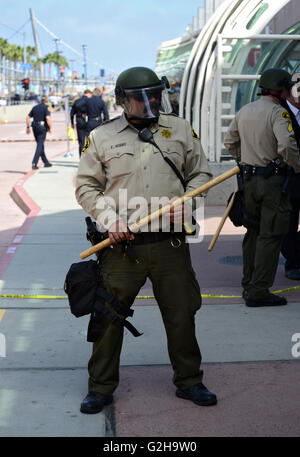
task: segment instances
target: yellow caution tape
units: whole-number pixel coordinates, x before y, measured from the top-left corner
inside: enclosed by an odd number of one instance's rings
[[[35,299],[66,299],[69,297],[66,295],[61,296],[57,295],[36,295],[14,294],[0,294],[0,297],[5,298],[12,298]],[[203,293],[202,298],[242,298],[241,296],[235,295],[220,295],[208,294],[204,294]],[[273,293],[277,294],[279,293],[291,291],[300,289],[300,286],[295,286],[293,287],[292,287],[275,291]],[[139,295],[135,297],[137,298],[135,299],[154,299],[155,297],[151,295]]]
[[[272,293],[279,293],[291,291],[300,289],[300,286],[296,286],[292,287],[279,290],[275,292]]]

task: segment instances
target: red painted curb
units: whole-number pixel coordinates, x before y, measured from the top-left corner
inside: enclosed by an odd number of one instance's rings
[[[31,170],[23,177],[17,181],[9,195],[14,201],[21,210],[29,217],[36,216],[40,210],[37,204],[32,200],[24,189],[23,186],[27,179],[28,179],[37,171]]]
[[[34,221],[40,210],[39,206],[31,199],[24,189],[23,186],[26,180],[30,178],[35,172],[35,170],[30,170],[25,176],[18,180],[12,190],[9,194],[16,204],[27,216],[24,222],[18,231],[3,257],[1,258],[0,271],[0,278],[2,278],[10,264],[20,245],[22,244],[24,237],[29,231]]]
[[[29,231],[35,219],[40,211],[40,207],[34,202],[24,189],[23,187],[24,183],[38,170],[30,170],[26,175],[19,179],[13,187],[9,195],[20,209],[25,213],[27,217],[15,236],[13,241],[10,244],[6,252],[1,259],[0,268],[0,279],[2,278],[5,272],[9,266],[13,258],[23,241],[24,237]],[[65,151],[52,156],[51,159],[57,157],[62,156],[67,152]]]

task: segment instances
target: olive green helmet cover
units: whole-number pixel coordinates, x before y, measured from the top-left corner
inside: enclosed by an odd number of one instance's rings
[[[117,79],[115,90],[116,102],[118,105],[122,104],[124,93],[124,89],[133,89],[138,88],[149,87],[162,84],[160,80],[154,71],[146,67],[133,67],[121,72]]]
[[[286,71],[282,69],[278,68],[270,68],[263,72],[260,78],[259,82],[259,86],[263,89],[267,89],[272,90],[281,91],[285,88],[289,90],[294,84],[291,78],[291,75]]]
[[[116,104],[122,106],[126,114],[134,118],[145,119],[158,118],[159,112],[163,112],[167,113],[173,111],[168,98],[167,89],[170,87],[167,78],[164,76],[160,79],[154,71],[146,67],[133,67],[121,72],[117,79],[115,89]],[[139,107],[132,105],[132,99],[141,102],[145,105],[145,108]],[[156,100],[154,103],[149,100],[154,97]]]

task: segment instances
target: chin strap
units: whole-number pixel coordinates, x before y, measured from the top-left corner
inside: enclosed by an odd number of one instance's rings
[[[140,117],[132,115],[128,115],[125,113],[128,120],[130,122],[135,121],[133,120],[143,121],[143,123],[148,124],[154,123],[158,122],[159,118],[159,116],[150,118]]]

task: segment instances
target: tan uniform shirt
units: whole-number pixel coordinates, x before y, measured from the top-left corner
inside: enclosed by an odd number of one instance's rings
[[[84,210],[100,223],[107,229],[115,221],[116,213],[127,222],[132,222],[131,217],[137,209],[135,205],[135,197],[143,197],[148,205],[141,213],[141,218],[150,212],[151,197],[165,197],[170,198],[184,196],[184,190],[180,181],[171,168],[163,159],[159,151],[153,146],[140,140],[138,136],[138,131],[128,122],[124,113],[121,117],[108,121],[92,131],[88,140],[89,145],[82,155],[79,166],[77,178],[76,195],[77,200]],[[165,155],[173,161],[186,180],[188,192],[200,186],[208,181],[212,175],[201,145],[200,140],[193,137],[191,127],[187,121],[172,115],[160,115],[158,124],[151,127],[154,139]],[[118,193],[120,189],[126,189],[122,193]]]
[[[267,166],[269,162],[279,156],[298,173],[300,170],[300,159],[299,152],[290,120],[289,113],[278,103],[268,96],[263,96],[258,100],[246,105],[238,112],[229,127],[224,140],[224,145],[231,155],[237,158],[241,163],[259,167],[263,167]]]

